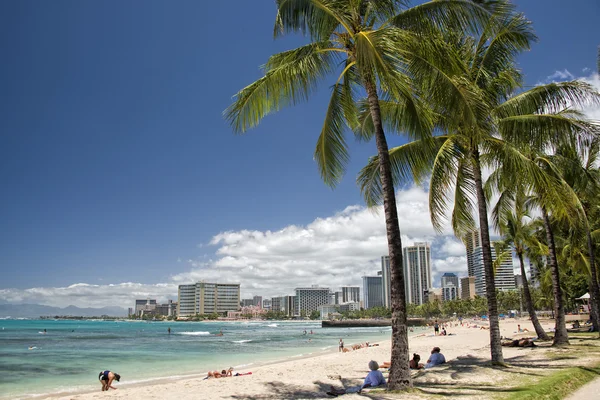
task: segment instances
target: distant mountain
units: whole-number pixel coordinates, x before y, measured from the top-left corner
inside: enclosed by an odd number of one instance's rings
[[[116,317],[127,317],[127,309],[119,307],[87,308],[81,308],[72,305],[64,308],[48,306],[36,304],[0,304],[0,317],[27,318],[36,318],[42,316],[80,316],[89,317],[106,315]]]

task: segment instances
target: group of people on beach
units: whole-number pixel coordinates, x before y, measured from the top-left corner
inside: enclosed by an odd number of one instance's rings
[[[218,370],[213,371],[209,371],[207,375],[204,379],[215,378],[223,378],[237,376],[250,375],[253,373],[251,372],[241,373],[237,373],[233,374],[233,367],[228,368],[227,370],[223,369],[220,373]]]
[[[361,393],[363,389],[374,387],[382,387],[387,385],[386,380],[379,368],[390,368],[392,363],[384,362],[380,365],[375,361],[371,360],[368,365],[370,371],[365,378],[362,385],[339,389],[331,386],[327,394],[334,397],[350,393]],[[419,363],[421,357],[415,353],[409,363],[409,367],[416,370],[426,368],[431,368],[435,366],[440,365],[446,362],[445,358],[439,347],[434,347],[426,364]],[[343,343],[341,339],[339,343]]]

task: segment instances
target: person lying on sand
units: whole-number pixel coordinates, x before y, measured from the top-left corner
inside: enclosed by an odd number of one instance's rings
[[[337,389],[331,385],[330,391],[326,393],[331,396],[337,397],[337,396],[349,393],[360,393],[364,388],[371,387],[386,386],[386,381],[382,373],[378,370],[380,365],[375,361],[371,360],[368,365],[370,370],[364,381],[363,385],[350,387],[346,389]]]
[[[216,370],[214,371],[209,371],[207,375],[208,376],[203,379],[216,378],[220,378],[224,375],[223,374]]]
[[[508,340],[504,342],[502,342],[502,346],[509,347],[536,347],[536,346],[533,340],[529,339],[522,339],[518,340]]]

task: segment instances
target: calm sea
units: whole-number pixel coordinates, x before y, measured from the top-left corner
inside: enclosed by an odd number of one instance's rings
[[[100,389],[97,377],[100,371],[109,369],[122,375],[120,385],[143,382],[160,377],[175,377],[191,375],[205,375],[207,370],[225,369],[231,366],[239,370],[249,371],[258,364],[337,350],[338,340],[343,337],[345,344],[390,339],[391,328],[321,328],[320,321],[285,322],[281,321],[221,322],[159,322],[72,320],[23,320],[1,319],[0,324],[0,399],[27,398],[58,392],[74,392]],[[222,330],[223,336],[217,335]]]

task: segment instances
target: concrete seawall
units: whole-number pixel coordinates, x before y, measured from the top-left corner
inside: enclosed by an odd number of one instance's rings
[[[391,319],[358,319],[354,320],[322,320],[322,327],[370,327],[391,326]],[[412,318],[407,321],[407,326],[422,326],[426,325],[426,320],[418,318]]]

